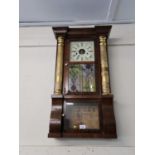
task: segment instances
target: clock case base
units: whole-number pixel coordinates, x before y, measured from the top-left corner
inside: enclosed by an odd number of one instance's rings
[[[92,96],[92,98],[85,96],[86,97],[81,96],[77,96],[79,97],[73,99],[72,96],[65,96],[67,97],[59,96],[52,96],[52,109],[50,119],[49,132],[48,137],[51,138],[60,138],[64,137],[69,138],[76,138],[74,137],[81,138],[117,138],[116,130],[116,126],[113,108],[113,95],[105,95],[101,97],[101,96],[96,97]],[[89,100],[93,101],[91,100],[98,101],[100,109],[99,107],[100,128],[98,131],[88,130],[79,130],[65,131],[64,128],[64,123],[63,108],[64,101],[66,101],[69,100],[73,102],[82,101],[84,101],[83,102],[87,100],[87,103]],[[92,120],[93,122],[93,117]]]

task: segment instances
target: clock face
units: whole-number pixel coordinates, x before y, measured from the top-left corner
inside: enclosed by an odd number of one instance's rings
[[[94,51],[94,41],[72,41],[70,44],[70,61],[93,61],[95,60]]]

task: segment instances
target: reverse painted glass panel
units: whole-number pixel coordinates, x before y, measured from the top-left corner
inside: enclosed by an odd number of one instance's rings
[[[94,92],[96,91],[95,76],[95,69],[94,64],[73,64],[75,65],[70,65],[69,70],[69,91],[72,92]]]
[[[69,70],[69,91],[72,92],[80,92],[82,88],[81,89],[82,85],[82,74],[81,65],[75,64],[77,65],[70,65]]]

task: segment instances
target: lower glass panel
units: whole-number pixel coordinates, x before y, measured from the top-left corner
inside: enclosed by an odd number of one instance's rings
[[[72,129],[76,130],[93,129],[99,129],[99,113],[98,104],[96,103],[81,103],[65,102],[65,106],[64,111],[65,115],[64,120],[64,128],[65,130]]]
[[[74,64],[69,66],[69,92],[94,92],[96,91],[95,76],[95,69],[94,64]]]

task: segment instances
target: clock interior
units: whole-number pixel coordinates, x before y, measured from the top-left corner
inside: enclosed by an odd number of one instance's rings
[[[95,102],[91,102],[91,101],[88,103],[83,103],[69,102],[65,102],[65,108],[64,106],[65,111],[65,115],[64,124],[65,124],[64,129],[66,130],[70,129],[77,130],[81,130],[90,129],[88,130],[94,129],[98,129],[100,128],[99,121],[99,113],[98,104]],[[93,117],[93,122],[92,120]]]

